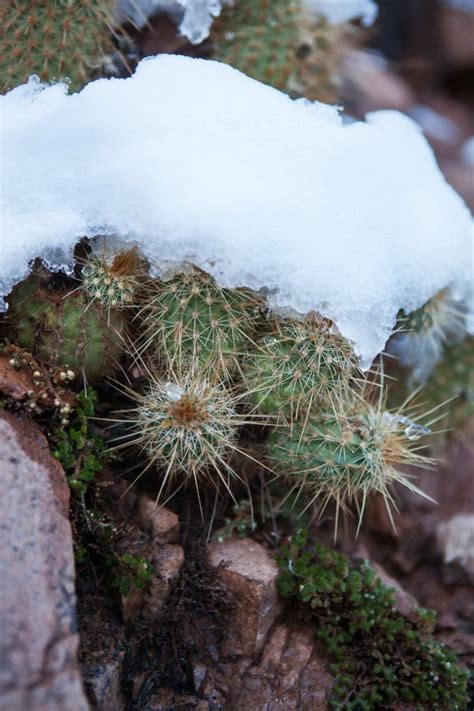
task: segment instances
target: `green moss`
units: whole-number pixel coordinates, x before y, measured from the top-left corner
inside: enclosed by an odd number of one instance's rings
[[[293,537],[289,545],[283,549],[279,561],[281,572],[278,582],[280,592],[284,597],[301,602],[306,615],[310,613],[318,637],[325,643],[331,662],[330,670],[335,679],[330,702],[332,708],[340,710],[367,711],[374,709],[390,709],[392,704],[397,703],[421,710],[464,711],[467,707],[467,671],[458,665],[455,654],[433,638],[434,613],[420,608],[414,612],[412,619],[406,618],[394,608],[393,591],[382,583],[368,564],[354,565],[339,553],[318,544],[309,546],[306,532],[302,531]]]
[[[53,454],[61,463],[65,470],[69,487],[80,494],[85,495],[89,485],[94,479],[97,473],[102,470],[108,458],[103,440],[90,432],[89,418],[93,417],[96,399],[96,393],[92,388],[85,392],[79,393],[78,404],[68,428],[58,428],[53,431],[50,438],[54,447]]]

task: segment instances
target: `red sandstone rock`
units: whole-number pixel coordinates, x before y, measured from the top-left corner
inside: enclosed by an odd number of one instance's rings
[[[177,543],[179,538],[179,521],[178,516],[167,508],[157,506],[156,502],[143,493],[139,498],[138,505],[138,517],[140,525],[148,532],[157,543]]]
[[[232,539],[222,542],[215,542],[210,545],[208,559],[211,566],[218,568],[222,565],[219,575],[235,601],[235,607],[229,614],[229,637],[225,642],[223,653],[236,656],[252,657],[261,650],[267,633],[280,611],[276,587],[278,568],[276,563],[262,546],[250,539],[236,540]]]
[[[69,491],[62,468],[51,456],[45,439],[34,424],[16,419],[5,413],[0,413],[0,524],[2,544],[0,554],[0,709],[10,711],[84,711],[89,708],[84,695],[76,658],[78,643],[75,625],[74,565],[71,530],[68,518]]]

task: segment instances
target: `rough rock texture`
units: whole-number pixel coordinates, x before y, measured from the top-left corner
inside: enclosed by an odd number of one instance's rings
[[[74,565],[71,532],[68,516],[69,490],[61,467],[50,455],[45,438],[33,424],[18,420],[5,413],[0,413],[0,532],[2,542],[0,556],[0,709],[7,711],[82,711],[89,708],[82,687],[76,659],[78,639],[75,629]]]
[[[276,587],[276,579],[278,575],[278,568],[276,563],[262,546],[250,539],[234,539],[221,542],[215,542],[210,545],[208,558],[212,567],[220,568],[220,576],[236,603],[229,623],[231,632],[224,644],[223,655],[252,657],[260,652],[267,633],[280,611]]]
[[[125,697],[123,690],[123,683],[125,652],[125,640],[122,627],[110,619],[100,619],[100,626],[91,630],[92,634],[87,635],[88,639],[82,639],[82,644],[87,643],[87,656],[82,665],[82,671],[85,687],[92,704],[101,711],[122,711],[126,708]]]
[[[327,701],[333,680],[315,648],[314,631],[292,623],[280,624],[277,619],[281,609],[276,590],[277,566],[267,549],[250,539],[232,539],[210,545],[208,559],[217,572],[233,602],[232,610],[227,615],[224,639],[214,652],[213,662],[209,663],[209,656],[213,657],[213,645],[208,645],[208,659],[203,663],[204,655],[193,665],[196,690],[207,700],[209,711],[238,711],[251,708],[255,711],[323,711],[328,708]]]
[[[257,711],[322,711],[328,708],[327,700],[334,681],[326,668],[323,660],[318,657],[314,649],[314,632],[313,628],[303,629],[291,629],[283,625],[275,625],[266,643],[261,656],[247,671],[241,682],[241,690],[235,694],[234,709],[253,709]]]
[[[454,516],[447,521],[439,524],[437,528],[437,534],[438,544],[442,552],[444,563],[450,567],[450,573],[448,582],[462,582],[470,584],[474,584],[474,514],[462,514]]]
[[[16,400],[26,399],[28,391],[33,390],[33,385],[31,377],[23,370],[16,370],[10,363],[10,358],[4,355],[0,355],[0,392],[9,397]]]
[[[164,507],[158,507],[155,501],[143,494],[139,497],[138,504],[138,517],[139,523],[144,530],[148,532],[157,543],[177,543],[179,536],[179,521],[178,517],[175,513]]]

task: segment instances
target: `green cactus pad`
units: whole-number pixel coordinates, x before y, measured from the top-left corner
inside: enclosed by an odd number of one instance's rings
[[[145,302],[141,312],[145,336],[141,345],[142,350],[150,350],[160,355],[166,367],[171,370],[178,370],[192,363],[213,371],[223,377],[239,368],[240,357],[247,352],[252,343],[260,313],[261,302],[244,290],[219,289],[211,278],[202,273],[189,275],[181,274],[168,281],[153,280],[148,286]]]
[[[122,353],[122,339],[126,326],[125,320],[121,313],[114,310],[107,311],[98,304],[90,304],[84,294],[79,291],[68,293],[49,291],[41,279],[33,275],[15,287],[10,295],[8,316],[11,324],[12,338],[17,344],[31,352],[40,360],[47,364],[67,366],[91,382],[97,381],[116,370]]]
[[[246,358],[244,371],[247,390],[254,405],[263,413],[274,415],[283,414],[294,419],[305,415],[308,410],[336,404],[356,382],[356,378],[360,375],[355,354],[349,342],[334,330],[329,321],[314,317],[309,317],[302,321],[286,319],[273,321],[271,333],[259,341],[257,350]]]
[[[392,500],[390,488],[397,481],[413,490],[421,493],[409,480],[396,469],[398,464],[425,464],[425,458],[413,451],[413,443],[430,431],[401,415],[395,415],[361,401],[355,405],[340,409],[340,414],[332,413],[310,418],[304,425],[295,424],[290,428],[279,428],[270,435],[268,457],[274,468],[313,500],[321,498],[323,506],[332,499],[342,508],[346,508],[346,503],[362,501],[362,512],[368,494],[380,492],[389,504]]]
[[[111,29],[113,22],[113,3],[109,0],[30,0],[10,0],[0,4],[0,24],[2,31],[0,42],[0,90],[4,92],[24,82],[33,74],[45,81],[69,78],[71,89],[79,89],[90,79],[97,75],[106,57],[114,51]]]

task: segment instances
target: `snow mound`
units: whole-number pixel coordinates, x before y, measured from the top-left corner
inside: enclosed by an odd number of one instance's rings
[[[365,26],[369,26],[373,24],[378,14],[378,8],[375,0],[303,0],[303,3],[310,12],[315,14],[324,16],[330,24],[342,24],[360,18]]]
[[[253,80],[224,64],[177,56],[165,55],[142,61],[133,78],[100,80],[69,96],[65,85],[44,86],[34,79],[1,97],[3,158],[1,164],[0,296],[26,274],[29,261],[39,255],[54,265],[71,265],[73,247],[78,237],[113,233],[128,242],[138,242],[156,269],[189,260],[214,275],[221,285],[266,289],[270,306],[302,313],[314,309],[335,320],[342,332],[353,341],[365,368],[383,348],[401,307],[410,312],[449,284],[466,285],[470,277],[472,222],[468,209],[442,177],[429,147],[415,123],[399,113],[386,111],[369,114],[367,121],[344,124],[336,108],[303,100],[294,101],[281,92]]]

